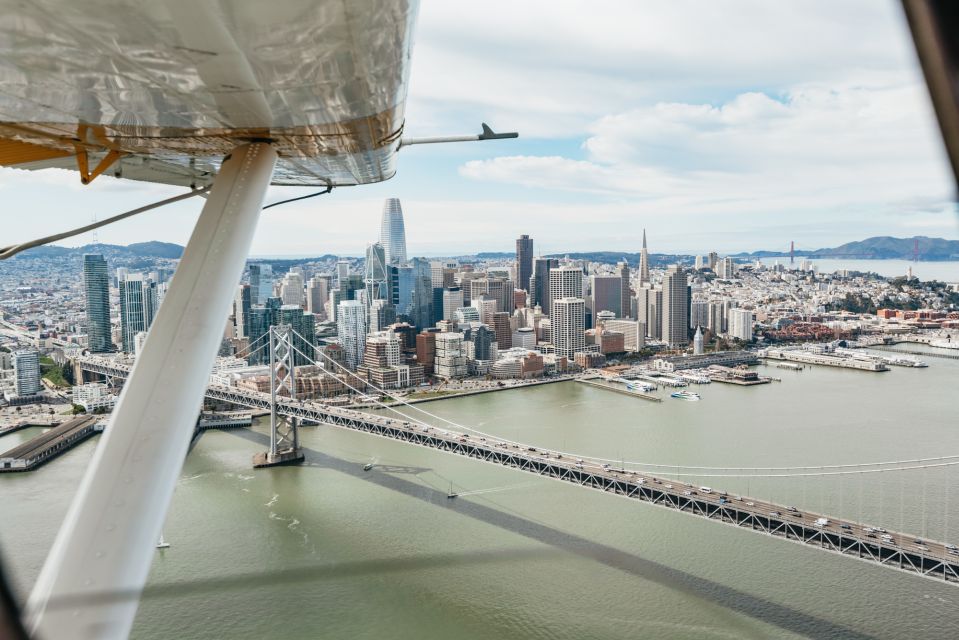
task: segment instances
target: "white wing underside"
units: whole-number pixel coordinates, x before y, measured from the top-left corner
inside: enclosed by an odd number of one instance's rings
[[[226,153],[243,142],[268,140],[279,155],[273,185],[357,185],[389,179],[394,173],[403,122],[416,1],[356,0],[241,2],[222,0],[87,0],[80,2],[57,0],[0,0],[0,165],[33,170],[52,167],[79,169],[78,153],[85,152],[90,171],[111,151],[117,152],[103,173],[126,178],[181,185],[209,185]]]

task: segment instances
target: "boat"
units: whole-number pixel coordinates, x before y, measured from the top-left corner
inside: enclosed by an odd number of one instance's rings
[[[371,461],[370,463],[367,463],[363,468],[364,471],[368,471],[372,469],[374,465]]]
[[[698,401],[701,399],[699,394],[697,393],[686,391],[679,391],[671,393],[671,397],[684,400],[691,401]]]
[[[171,545],[165,541],[162,531],[156,546],[157,549],[165,549],[170,547]]]
[[[447,496],[448,499],[452,499],[457,498],[458,494],[454,492],[452,483],[451,481],[449,492]]]

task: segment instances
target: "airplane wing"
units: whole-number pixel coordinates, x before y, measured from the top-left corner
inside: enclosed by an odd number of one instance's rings
[[[272,185],[345,186],[378,182],[392,177],[403,128],[416,0],[240,2],[221,0],[167,0],[159,3],[130,0],[30,0],[0,0],[0,166],[33,169],[56,167],[77,170],[85,183],[102,174],[174,185],[201,186],[211,184],[224,156],[243,142],[268,141],[278,155]]]

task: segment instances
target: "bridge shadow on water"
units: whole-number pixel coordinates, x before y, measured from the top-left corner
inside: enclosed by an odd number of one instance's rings
[[[401,469],[406,473],[427,471],[428,469],[409,467],[378,467],[364,472],[362,465],[303,447],[307,465],[331,469],[452,511],[541,543],[559,552],[569,553],[592,560],[635,576],[703,599],[736,612],[794,633],[817,638],[869,639],[873,636],[734,588],[580,536],[467,500],[448,500],[446,492],[385,473]],[[524,550],[514,551],[481,552],[470,554],[444,554],[416,559],[377,560],[371,563],[348,563],[337,570],[338,575],[451,566],[461,561],[465,563],[511,561],[524,557],[542,557],[550,554]],[[328,578],[315,573],[328,571],[329,567],[302,570],[303,575],[279,572],[274,582]],[[246,429],[229,431],[239,437],[269,447],[269,436]],[[255,583],[264,584],[263,575],[258,573],[259,579]]]

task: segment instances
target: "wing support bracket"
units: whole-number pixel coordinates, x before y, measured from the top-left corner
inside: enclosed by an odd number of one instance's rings
[[[78,144],[75,146],[76,150],[77,165],[80,175],[81,184],[87,185],[109,168],[123,155],[123,152],[113,149],[106,154],[95,167],[92,172],[89,169],[89,157],[86,148]]]

